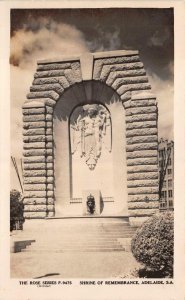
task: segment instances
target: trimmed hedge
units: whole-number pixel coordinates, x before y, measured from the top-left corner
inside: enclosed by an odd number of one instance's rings
[[[173,212],[167,212],[169,211],[159,213],[151,217],[138,228],[132,240],[131,245],[131,249],[134,256],[140,263],[144,264],[146,270],[150,271],[155,272],[163,276],[167,276],[172,277],[173,275],[174,237],[174,221]]]

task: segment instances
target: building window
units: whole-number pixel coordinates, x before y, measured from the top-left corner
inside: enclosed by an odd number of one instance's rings
[[[161,197],[164,199],[168,198],[167,197],[167,191],[162,191],[161,193]]]
[[[172,196],[172,190],[169,190],[168,193],[169,198],[173,197]]]
[[[168,169],[168,174],[172,174],[172,169]]]
[[[168,186],[171,187],[172,185],[172,180],[170,180],[172,179],[168,180]]]
[[[171,158],[169,158],[168,163],[169,166],[171,166]]]

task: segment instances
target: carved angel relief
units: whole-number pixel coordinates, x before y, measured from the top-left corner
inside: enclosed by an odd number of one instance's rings
[[[101,155],[102,149],[102,143],[105,147],[111,153],[111,123],[110,114],[107,110],[103,105],[95,104],[88,105],[81,106],[81,107],[76,115],[70,120],[71,148],[71,153],[80,152],[81,157],[84,157],[87,164],[90,170],[94,170],[97,163],[98,159]]]

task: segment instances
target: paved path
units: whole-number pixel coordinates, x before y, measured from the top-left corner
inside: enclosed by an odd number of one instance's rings
[[[82,252],[74,253],[42,253],[42,254],[26,252],[22,252],[18,253],[11,253],[11,277],[16,278],[32,278],[41,277],[51,273],[51,275],[47,278],[105,278],[118,277],[126,275],[129,271],[137,267],[139,265],[135,260],[130,252],[104,252],[98,252],[80,253]]]

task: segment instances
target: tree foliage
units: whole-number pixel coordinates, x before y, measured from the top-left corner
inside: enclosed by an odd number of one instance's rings
[[[11,190],[10,195],[10,229],[11,231],[15,229],[17,223],[18,227],[22,227],[22,225],[24,221],[23,210],[24,212],[24,207],[22,199],[21,194],[19,191],[15,190]]]
[[[143,264],[149,270],[160,273],[165,276],[173,277],[173,268],[174,246],[174,221],[173,212],[162,212],[153,216],[146,221],[136,232],[132,240],[131,245],[131,249],[133,254],[137,261]]]

